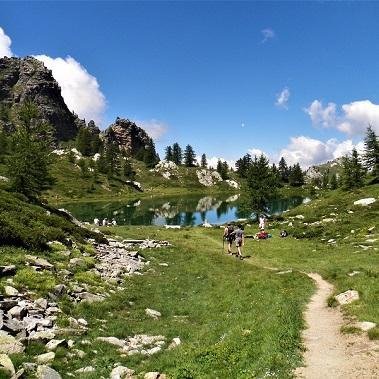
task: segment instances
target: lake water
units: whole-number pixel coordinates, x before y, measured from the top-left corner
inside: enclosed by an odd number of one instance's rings
[[[128,202],[123,201],[107,202],[86,202],[66,203],[58,207],[67,209],[80,221],[93,223],[94,217],[102,220],[106,218],[110,221],[114,218],[118,225],[177,225],[194,226],[199,225],[206,221],[212,224],[221,224],[243,218],[248,218],[252,216],[251,213],[244,212],[240,204],[238,195],[228,197],[202,196],[189,196],[157,198],[145,198]],[[305,200],[301,197],[292,197],[284,199],[275,199],[269,206],[268,214],[279,214],[286,210],[301,204]]]

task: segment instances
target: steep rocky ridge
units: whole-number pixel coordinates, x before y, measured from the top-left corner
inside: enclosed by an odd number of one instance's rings
[[[102,134],[104,139],[108,142],[116,144],[120,150],[131,156],[135,156],[142,148],[145,149],[152,144],[152,140],[147,133],[143,129],[139,127],[133,122],[127,119],[117,118],[114,123],[109,126]]]
[[[54,78],[51,71],[46,68],[43,63],[32,57],[20,58],[9,58],[5,57],[0,59],[0,106],[2,107],[4,116],[4,109],[11,117],[19,105],[28,100],[34,102],[38,107],[42,119],[47,122],[53,127],[57,141],[63,141],[71,139],[76,136],[78,129],[78,117],[68,109],[61,94],[61,90],[58,84]],[[7,130],[12,129],[12,124],[8,117],[3,117],[0,119],[0,126]]]

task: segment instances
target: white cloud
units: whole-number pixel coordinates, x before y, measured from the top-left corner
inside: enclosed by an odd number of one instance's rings
[[[5,34],[4,30],[0,27],[0,58],[5,57],[3,56],[11,57],[14,55],[13,54],[10,47],[12,42],[11,41],[10,37]]]
[[[218,160],[220,159],[223,163],[225,160],[228,164],[228,166],[234,169],[235,169],[235,160],[228,160],[224,158],[220,157],[211,157],[209,158],[207,157],[208,168],[211,168],[216,169]],[[197,156],[197,160],[199,164],[201,160],[201,156]]]
[[[347,140],[339,142],[335,139],[330,139],[325,142],[305,136],[299,136],[297,137],[292,137],[289,145],[280,151],[279,157],[283,156],[288,164],[291,165],[298,163],[304,168],[338,158],[350,153],[355,146],[360,153],[363,147],[362,141],[355,145],[353,144],[352,140]]]
[[[145,121],[137,120],[133,121],[140,127],[146,131],[149,135],[151,137],[156,141],[160,139],[160,137],[166,133],[168,129],[168,125],[165,123],[155,119]]]
[[[369,124],[371,124],[374,130],[379,134],[379,105],[375,104],[368,100],[364,100],[360,101],[357,101],[342,105],[342,109],[344,113],[342,122],[337,125],[337,129],[350,135],[364,134]]]
[[[278,95],[277,93],[276,101],[275,105],[281,108],[288,109],[288,101],[290,96],[290,92],[288,88],[284,88]]]
[[[254,156],[260,157],[262,154],[266,157],[269,158],[269,155],[260,149],[256,148],[250,148],[252,149],[248,149],[248,153],[254,158]]]
[[[275,33],[273,29],[269,28],[264,28],[266,29],[261,30],[261,32],[263,36],[263,40],[261,42],[262,44],[275,37]]]
[[[335,126],[336,120],[336,104],[332,103],[328,103],[327,107],[323,107],[322,103],[318,100],[314,100],[309,107],[303,110],[311,117],[313,124],[320,124],[326,128]]]
[[[311,119],[313,124],[320,125],[325,128],[333,127],[350,136],[364,134],[369,124],[371,124],[374,130],[379,134],[379,105],[375,104],[368,100],[355,101],[341,106],[341,112],[337,113],[337,108],[336,104],[331,102],[325,108],[320,100],[314,100],[308,108],[304,109]]]
[[[92,75],[78,62],[73,58],[69,56],[65,58],[54,58],[44,55],[39,55],[34,57],[42,61],[47,68],[51,70],[54,77],[57,81],[61,88],[64,100],[69,109],[75,111],[80,118],[85,118],[87,122],[92,119],[98,124],[102,123],[104,113],[106,105],[105,97],[101,91],[97,79]]]

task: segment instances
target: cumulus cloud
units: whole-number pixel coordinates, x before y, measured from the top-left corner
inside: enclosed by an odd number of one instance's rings
[[[315,99],[308,108],[304,109],[311,119],[313,124],[322,126],[326,128],[333,127],[350,136],[364,134],[369,124],[371,124],[374,130],[379,134],[379,105],[375,104],[368,100],[355,101],[341,106],[340,112],[337,112],[337,104],[330,102],[327,106],[323,106],[321,101]]]
[[[13,54],[11,50],[11,40],[9,36],[5,34],[5,32],[0,26],[0,58],[5,57],[3,56],[11,57],[14,55]]]
[[[220,157],[211,157],[209,158],[207,157],[208,168],[211,168],[216,169],[218,160],[220,159],[223,163],[225,160],[230,168],[235,169],[235,162],[234,160],[230,160]],[[197,156],[196,158],[198,163],[200,164],[201,162],[201,156]]]
[[[159,141],[160,137],[166,133],[168,129],[168,125],[165,123],[155,119],[150,119],[152,120],[144,120],[146,121],[138,120],[133,121],[139,126],[145,130],[155,141]]]
[[[325,107],[323,107],[322,102],[318,100],[314,100],[307,109],[303,110],[309,115],[311,119],[313,124],[319,124],[326,128],[335,126],[336,122],[336,103],[330,103]]]
[[[44,55],[37,55],[36,58],[42,61],[47,68],[51,70],[54,77],[60,86],[62,91],[62,96],[69,109],[75,111],[80,118],[85,118],[87,121],[92,120],[101,125],[106,105],[105,97],[101,91],[97,79],[92,75],[78,62],[73,58],[69,56],[65,58],[54,58]]]
[[[288,109],[288,101],[290,96],[290,92],[288,88],[284,88],[278,95],[277,93],[276,101],[275,105],[281,108]]]
[[[288,146],[281,150],[279,154],[280,157],[284,157],[286,161],[290,166],[298,162],[304,168],[341,157],[351,153],[353,147],[356,147],[359,153],[363,151],[363,142],[359,142],[358,144],[354,145],[351,139],[340,142],[335,139],[330,139],[325,142],[305,136],[300,136],[296,137],[292,137]]]
[[[269,40],[274,38],[275,37],[275,33],[273,29],[269,28],[266,28],[262,30],[261,31],[263,38],[263,40],[261,42],[262,44],[267,42]]]
[[[256,148],[252,148],[248,150],[248,152],[254,159],[254,156],[260,157],[262,154],[268,158],[269,158],[269,155],[260,149]]]

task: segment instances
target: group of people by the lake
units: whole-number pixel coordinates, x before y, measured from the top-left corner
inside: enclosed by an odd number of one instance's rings
[[[109,219],[105,218],[103,220],[96,218],[94,218],[93,223],[97,226],[116,226],[117,224],[116,220],[114,218],[111,220],[107,220]]]
[[[245,238],[244,233],[244,227],[239,223],[235,229],[232,223],[228,223],[224,230],[223,239],[227,241],[227,255],[236,255],[237,258],[242,259],[244,258],[242,254],[242,246],[244,246],[244,242]],[[259,222],[259,232],[253,237],[256,239],[266,239],[271,237],[271,235],[265,231],[267,220],[266,215],[260,215],[258,220]],[[233,253],[232,250],[233,242],[237,249],[237,253]]]

